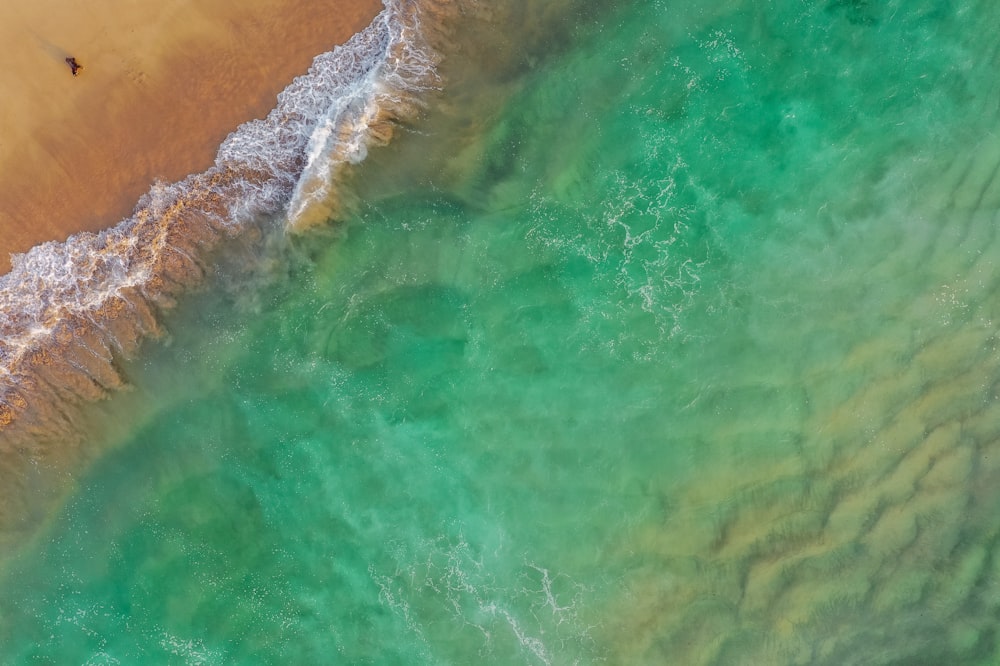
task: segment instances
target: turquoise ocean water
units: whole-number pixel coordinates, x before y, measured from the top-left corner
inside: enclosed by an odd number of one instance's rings
[[[578,0],[537,6],[519,2],[454,27],[455,52],[440,65],[444,83],[421,116],[358,167],[352,182],[358,199],[346,221],[295,237],[276,237],[219,266],[164,322],[168,338],[147,343],[125,369],[132,388],[92,407],[85,420],[104,453],[73,479],[67,499],[0,575],[0,663],[326,664],[1000,664],[1000,316],[997,217],[1000,200],[999,4],[980,0],[733,1],[595,3]]]

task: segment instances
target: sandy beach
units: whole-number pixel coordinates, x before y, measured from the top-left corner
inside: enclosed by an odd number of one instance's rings
[[[30,4],[19,3],[0,9],[0,42],[4,43],[8,62],[0,72],[4,103],[0,110],[0,274],[9,271],[9,254],[22,252],[39,243],[112,226],[129,213],[155,180],[174,181],[210,166],[219,143],[242,122],[265,116],[275,104],[276,95],[296,76],[305,72],[314,56],[344,41],[367,25],[383,6],[378,0],[334,0],[325,4],[299,0],[249,0],[245,2],[174,0],[141,4],[130,0],[106,0],[68,5],[54,0],[41,0]],[[65,58],[74,57],[84,67],[78,76],[73,76]]]

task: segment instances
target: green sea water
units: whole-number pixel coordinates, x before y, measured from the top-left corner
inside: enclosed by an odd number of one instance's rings
[[[94,409],[111,450],[78,478],[66,504],[0,579],[0,663],[85,664],[985,664],[1000,663],[1000,353],[1000,258],[995,231],[1000,198],[999,5],[982,0],[632,2],[611,10],[581,1],[556,6],[559,39],[511,31],[505,68],[483,55],[463,60],[421,124],[360,167],[362,202],[347,224],[264,251],[251,274],[228,267],[169,320],[170,344],[152,343],[130,369],[134,390]]]

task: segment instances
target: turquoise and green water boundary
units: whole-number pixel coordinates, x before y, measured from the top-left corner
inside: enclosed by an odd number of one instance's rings
[[[168,339],[147,343],[126,370],[132,389],[94,406],[86,421],[107,450],[76,478],[64,503],[0,577],[0,660],[5,663],[366,664],[993,664],[1000,658],[1000,400],[1000,258],[996,237],[1000,164],[997,5],[986,1],[636,2],[614,7],[582,2],[508,9],[501,57],[465,44],[423,114],[357,169],[358,202],[346,222],[254,249],[253,271],[227,261],[165,321]]]

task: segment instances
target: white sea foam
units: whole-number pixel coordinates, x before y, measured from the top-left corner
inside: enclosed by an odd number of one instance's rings
[[[386,6],[372,24],[345,44],[317,57],[309,70],[280,94],[275,108],[266,118],[244,124],[223,141],[212,168],[173,184],[156,183],[140,201],[134,214],[107,231],[79,234],[62,243],[48,242],[12,259],[12,272],[0,278],[0,451],[44,450],[39,438],[62,441],[73,428],[73,406],[100,397],[125,382],[114,359],[132,354],[143,338],[159,333],[159,316],[210,269],[208,255],[220,240],[237,236],[267,220],[285,220],[289,229],[300,229],[343,212],[342,172],[366,157],[369,146],[388,142],[395,125],[419,111],[424,91],[437,85],[438,56],[427,40],[421,17],[440,11],[420,0],[384,0]]]

